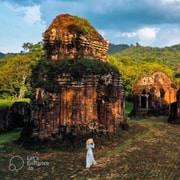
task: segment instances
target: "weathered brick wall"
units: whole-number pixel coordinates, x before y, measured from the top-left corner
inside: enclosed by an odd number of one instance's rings
[[[62,77],[58,80],[62,87],[60,92],[55,94],[46,92],[42,89],[35,89],[34,94],[34,98],[32,102],[34,123],[36,128],[34,130],[34,135],[41,137],[39,138],[49,137],[53,134],[59,134],[59,126],[74,126],[77,128],[77,132],[81,134],[90,132],[92,130],[101,131],[99,130],[104,130],[108,132],[114,133],[117,125],[123,120],[124,116],[124,93],[121,79],[117,76],[113,77],[110,82],[99,83],[99,79],[103,77],[97,76],[92,75],[84,77],[81,81],[75,82],[69,80],[69,76]]]

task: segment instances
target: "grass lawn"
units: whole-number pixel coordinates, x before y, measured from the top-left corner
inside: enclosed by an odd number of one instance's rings
[[[2,145],[6,143],[12,143],[12,142],[17,140],[18,139],[20,135],[20,131],[14,130],[11,131],[0,135],[0,145]]]

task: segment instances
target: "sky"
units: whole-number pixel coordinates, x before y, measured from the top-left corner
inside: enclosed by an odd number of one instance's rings
[[[78,16],[87,19],[104,38],[114,44],[123,44],[134,45],[138,43],[143,46],[160,47],[164,47],[174,45],[180,43],[180,0],[0,0],[0,20],[1,24],[0,29],[0,52],[7,53],[16,53],[21,52],[23,43],[29,42],[34,44],[38,42],[42,41],[42,33],[48,28],[55,17],[61,14],[69,14]]]

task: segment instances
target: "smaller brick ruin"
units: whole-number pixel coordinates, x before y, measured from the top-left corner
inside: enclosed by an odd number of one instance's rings
[[[138,116],[140,117],[146,115],[169,115],[170,108],[170,104],[176,102],[176,98],[177,88],[174,82],[164,73],[160,71],[156,71],[150,76],[144,76],[139,78],[137,84],[138,85],[133,86],[132,90],[133,94],[133,109],[130,115],[131,116]]]

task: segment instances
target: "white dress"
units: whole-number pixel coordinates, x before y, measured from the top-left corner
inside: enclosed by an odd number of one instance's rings
[[[94,148],[94,144],[86,144],[87,153],[86,154],[86,168],[88,168],[92,165],[93,165],[97,164],[94,158],[94,157],[93,153],[92,148]]]

